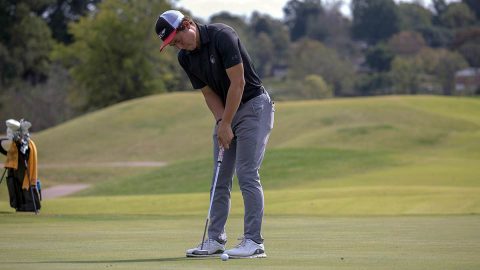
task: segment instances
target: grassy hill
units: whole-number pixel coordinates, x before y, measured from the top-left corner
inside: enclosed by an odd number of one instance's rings
[[[286,102],[278,102],[275,122],[262,172],[262,181],[266,191],[268,214],[344,215],[444,214],[480,213],[480,104],[480,99],[445,97],[416,96],[392,96],[384,97]],[[138,211],[134,206],[148,199],[153,202],[141,210],[167,214],[186,213],[203,213],[209,200],[205,198],[212,172],[211,147],[213,121],[200,93],[178,93],[147,97],[122,103],[84,116],[33,136],[38,146],[40,163],[49,166],[41,169],[40,175],[46,186],[62,183],[79,182],[94,184],[91,188],[71,198],[50,201],[46,211],[70,213],[80,199],[90,196],[87,204],[106,203],[122,206],[98,210],[131,213]],[[110,168],[99,164],[125,161],[167,161],[167,166],[159,168],[140,168],[136,167]],[[237,186],[233,204],[241,204]],[[92,211],[87,206],[77,212]],[[235,213],[240,213],[242,206],[238,206]]]
[[[178,93],[143,98],[127,102],[87,115],[33,136],[39,149],[40,175],[44,186],[78,182],[91,184],[91,188],[71,197],[43,200],[40,215],[16,213],[8,205],[5,185],[0,185],[0,250],[5,251],[0,264],[9,269],[99,269],[103,268],[134,269],[246,269],[385,269],[385,265],[398,269],[479,269],[480,183],[480,99],[418,96],[412,97],[384,97],[277,103],[276,121],[261,173],[265,192],[265,217],[262,232],[266,240],[267,260],[231,260],[224,262],[217,259],[191,260],[185,258],[184,251],[200,241],[209,200],[208,192],[212,171],[211,145],[213,122],[200,94]],[[235,184],[227,227],[229,237],[228,248],[234,247],[236,236],[243,234],[243,210],[241,194]],[[108,164],[127,161],[167,162],[165,167],[113,167]]]

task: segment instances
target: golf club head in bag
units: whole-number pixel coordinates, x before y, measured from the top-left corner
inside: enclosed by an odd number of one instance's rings
[[[20,145],[20,149],[19,149],[24,155],[28,149],[28,141],[30,137],[29,130],[30,127],[32,126],[31,123],[23,119],[19,120],[21,121],[17,121],[14,119],[10,119],[6,121],[7,131],[7,138],[14,141],[19,143]]]
[[[20,128],[20,122],[17,121],[13,119],[10,119],[6,121],[7,131],[7,138],[11,140],[13,140],[15,136],[15,134]]]

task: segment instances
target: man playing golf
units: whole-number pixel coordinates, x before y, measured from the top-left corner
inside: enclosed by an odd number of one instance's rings
[[[256,73],[250,58],[234,29],[224,24],[198,24],[178,11],[170,10],[161,14],[157,20],[155,30],[163,42],[160,51],[169,45],[179,49],[178,60],[191,81],[193,88],[201,90],[207,105],[214,117],[216,122],[213,134],[213,146],[214,160],[217,160],[220,148],[225,149],[223,159],[217,176],[212,180],[210,221],[207,240],[196,247],[186,251],[188,257],[218,255],[224,252],[233,258],[238,257],[247,258],[266,257],[261,230],[264,208],[264,198],[259,173],[269,135],[273,127],[274,115],[274,105]],[[245,210],[243,239],[234,249],[224,250],[227,239],[225,227],[230,208],[230,196],[234,172],[236,173],[243,196]],[[213,183],[216,179],[216,187],[213,191]]]

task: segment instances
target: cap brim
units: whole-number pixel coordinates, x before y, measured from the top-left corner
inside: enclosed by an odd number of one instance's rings
[[[175,29],[163,42],[160,48],[160,52],[167,46],[169,45],[176,35],[177,31]]]

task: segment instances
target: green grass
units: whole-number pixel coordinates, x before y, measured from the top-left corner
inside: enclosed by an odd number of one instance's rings
[[[265,269],[453,269],[479,269],[478,255],[480,251],[479,232],[480,220],[479,216],[369,217],[304,217],[266,216],[264,224],[264,233],[268,258],[256,260],[230,260],[224,263],[219,259],[188,259],[184,257],[185,250],[199,241],[203,225],[202,217],[176,217],[149,215],[107,215],[76,215],[70,216],[41,214],[41,216],[0,214],[0,269],[86,269]],[[230,217],[227,229],[230,241],[227,246],[231,248],[236,242],[236,237],[242,233],[242,218]]]
[[[318,101],[277,102],[277,109],[275,127],[270,139],[270,148],[329,148],[396,151],[403,152],[410,150],[414,152],[436,148],[443,148],[451,142],[459,146],[473,147],[472,151],[478,159],[480,148],[474,141],[479,136],[480,122],[477,117],[480,113],[480,100],[476,99],[418,96],[420,97],[390,97],[345,99]],[[34,136],[39,148],[39,157],[44,163],[132,161],[150,160],[167,161],[189,160],[208,157],[211,150],[213,120],[200,94],[183,93],[148,97],[127,102],[93,113],[40,133]]]
[[[46,163],[97,162],[126,161],[148,161],[152,160],[167,161],[203,157],[209,146],[206,142],[210,142],[210,132],[211,116],[200,94],[182,94],[162,95],[143,98],[123,103],[89,114],[42,132],[35,136],[39,150],[39,159]]]
[[[319,200],[303,193],[323,194],[327,188],[333,199],[343,200],[341,210],[328,202],[319,204],[326,210],[316,208],[311,214],[366,214],[370,213],[405,214],[415,209],[428,209],[419,213],[480,213],[478,203],[480,147],[480,100],[469,98],[418,96],[394,96],[386,97],[286,102],[277,102],[276,121],[261,172],[263,184],[267,193],[274,190],[277,195],[267,203],[275,206],[285,193],[295,190],[292,201],[302,201],[306,205],[317,205]],[[179,93],[147,97],[122,103],[84,116],[33,136],[38,146],[40,164],[57,165],[61,167],[40,169],[40,174],[44,187],[68,183],[92,183],[92,188],[79,193],[75,197],[94,196],[137,196],[163,194],[183,199],[182,193],[206,194],[212,173],[213,163],[210,156],[212,119],[199,93]],[[111,168],[82,166],[86,163],[90,164],[120,161],[167,161],[167,166],[159,168]],[[389,199],[380,203],[363,199],[375,196],[380,191]],[[430,200],[414,200],[402,194],[403,190],[408,190],[418,197]],[[397,198],[407,205],[402,208],[391,207]],[[0,200],[5,200],[7,195],[4,186],[0,188]],[[431,198],[431,188],[443,191]],[[348,200],[343,197],[346,191],[354,191]],[[462,196],[462,190],[468,190],[468,195]],[[239,191],[235,180],[234,190]],[[69,165],[79,163],[77,167]]]
[[[338,213],[356,213],[359,200],[370,206],[369,212],[384,212],[392,207],[361,200],[365,197],[374,196],[379,189],[392,198],[398,197],[397,190],[410,190],[419,196],[429,197],[429,187],[443,190],[442,195],[425,202],[430,212],[439,213],[463,205],[460,209],[466,214],[479,213],[478,201],[474,197],[479,196],[480,154],[480,100],[471,98],[420,96],[393,96],[387,97],[286,102],[278,102],[275,125],[261,172],[265,191],[275,191],[277,195],[297,189],[295,200],[303,201],[305,189],[319,195],[328,188],[341,199],[345,190],[357,190],[360,195],[351,197],[353,203],[344,205],[347,209]],[[87,183],[93,186],[75,196],[137,196],[161,194],[176,196],[185,193],[206,193],[212,175],[211,144],[212,118],[199,93],[179,93],[147,97],[122,103],[84,116],[33,136],[38,146],[40,164],[57,165],[61,167],[41,169],[39,174],[45,187],[67,183]],[[165,161],[169,164],[161,168],[111,168],[82,166],[86,163],[90,164],[120,161]],[[405,209],[414,209],[419,201],[409,200]],[[0,196],[4,201],[7,196],[5,188],[0,187]],[[339,210],[329,205],[325,213],[331,214]],[[468,190],[470,195],[462,197],[458,190]],[[392,210],[392,214],[409,213],[402,210]],[[313,197],[309,203],[317,204]],[[268,201],[273,206],[277,201]]]
[[[328,179],[335,179],[343,175],[349,175],[378,169],[393,164],[388,155],[384,153],[353,150],[321,149],[274,149],[267,152],[265,161],[261,170],[262,174],[262,183],[267,190],[274,189],[292,188],[300,186],[306,182],[321,182]],[[165,167],[151,170],[144,173],[107,181],[100,183],[90,190],[81,193],[78,195],[124,195],[147,194],[164,194],[198,192],[204,192],[211,181],[213,162],[211,158],[177,162]]]
[[[92,184],[91,188],[70,197],[43,201],[41,215],[15,214],[8,204],[5,184],[0,185],[0,269],[238,269],[242,268],[269,269],[478,269],[480,210],[480,98],[470,98],[416,96],[401,96],[311,101],[277,102],[276,121],[261,171],[266,203],[264,232],[269,258],[265,260],[231,260],[225,263],[218,260],[185,260],[183,251],[200,240],[205,215],[208,208],[208,192],[213,166],[211,151],[213,120],[199,93],[180,93],[148,97],[123,103],[84,116],[33,136],[38,148],[40,164],[59,166],[39,168],[44,187],[74,182]],[[240,191],[235,180],[228,229],[231,240],[242,234],[243,205]],[[111,168],[91,165],[99,162],[147,161],[168,162],[164,168]]]

